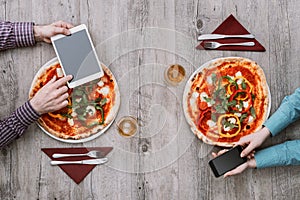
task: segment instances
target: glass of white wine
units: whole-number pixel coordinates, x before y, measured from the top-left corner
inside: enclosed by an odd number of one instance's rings
[[[118,131],[121,136],[126,137],[131,137],[135,135],[138,129],[138,126],[137,119],[131,116],[123,116],[117,123]]]
[[[165,71],[164,74],[164,78],[167,83],[173,86],[176,86],[182,82],[185,78],[186,73],[184,67],[178,64],[172,64],[174,65],[170,65]]]

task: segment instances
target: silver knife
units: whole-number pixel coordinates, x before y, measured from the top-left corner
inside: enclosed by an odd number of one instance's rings
[[[216,34],[202,34],[204,35],[200,35],[198,38],[198,40],[202,40],[217,39],[232,38],[251,38],[249,39],[255,38],[254,35],[250,34],[236,35],[232,35]]]
[[[77,161],[51,161],[50,164],[53,165],[68,164],[83,164],[94,165],[103,164],[107,162],[108,160],[109,159],[105,157],[105,158],[96,159],[92,159]]]

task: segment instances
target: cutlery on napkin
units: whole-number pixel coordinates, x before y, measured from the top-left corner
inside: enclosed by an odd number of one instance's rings
[[[42,151],[53,161],[76,161],[87,160],[91,159],[89,156],[77,156],[71,157],[57,158],[53,158],[53,154],[57,153],[66,154],[86,154],[91,151],[97,151],[101,152],[101,157],[105,158],[104,157],[111,152],[113,148],[111,147],[82,147],[78,148],[43,148]],[[62,164],[58,165],[74,182],[78,184],[95,168],[96,164],[75,164],[71,163],[73,164]]]
[[[265,48],[254,38],[250,38],[236,37],[236,35],[251,35],[237,20],[233,15],[230,15],[227,19],[220,24],[212,33],[213,35],[217,34],[226,35],[230,35],[230,37],[220,38],[216,38],[217,36],[214,37],[214,39],[209,39],[205,41],[209,42],[230,43],[255,42],[255,46],[221,46],[215,50],[221,50],[242,51],[265,51]],[[200,50],[205,50],[204,45],[204,41],[201,41],[199,45],[196,48]],[[207,36],[204,35],[203,37],[199,36],[200,40]]]

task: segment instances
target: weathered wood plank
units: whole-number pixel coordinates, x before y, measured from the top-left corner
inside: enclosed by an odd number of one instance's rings
[[[171,64],[178,63],[186,67],[187,77],[200,65],[213,58],[225,56],[242,56],[255,60],[264,69],[272,96],[272,113],[276,110],[284,96],[293,92],[300,84],[299,58],[300,33],[299,24],[300,16],[299,11],[300,3],[294,0],[280,1],[204,1],[197,0],[179,1],[166,0],[160,1],[137,0],[119,1],[72,0],[50,1],[43,0],[39,2],[14,0],[0,0],[0,19],[15,21],[33,21],[38,24],[47,24],[61,19],[76,24],[85,23],[88,27],[101,61],[111,69],[118,81],[121,91],[122,103],[117,120],[126,115],[132,115],[139,119],[141,126],[136,137],[126,139],[118,135],[115,124],[102,136],[88,143],[72,145],[55,141],[43,133],[35,124],[29,127],[25,135],[0,152],[0,199],[245,199],[268,199],[299,199],[299,167],[281,167],[259,170],[248,170],[241,175],[224,180],[214,178],[207,164],[212,150],[219,150],[199,141],[188,128],[182,114],[181,101],[184,83],[177,87],[170,87],[163,81],[163,70]],[[56,55],[50,45],[38,44],[33,48],[25,48],[5,51],[0,53],[0,118],[6,116],[27,100],[32,78],[42,65]],[[48,157],[41,152],[40,148],[49,147],[107,146],[111,144],[115,148],[110,157],[110,162],[105,166],[96,167],[78,186],[57,167],[50,167]],[[198,19],[203,21],[198,33],[210,33],[231,13],[266,47],[267,52],[241,52],[201,51],[195,50],[197,31],[195,25]],[[299,138],[300,123],[296,122],[276,137],[268,140],[263,146],[269,146],[286,140]],[[182,141],[175,140],[175,146],[165,155],[160,153],[154,154],[174,139],[177,134],[191,138],[183,154]]]

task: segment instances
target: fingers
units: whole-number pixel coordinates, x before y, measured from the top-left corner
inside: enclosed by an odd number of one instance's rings
[[[64,85],[65,86],[63,86],[59,88],[58,87],[57,94],[59,96],[60,96],[66,93],[67,94],[68,94],[67,91],[68,91],[68,87]]]
[[[54,27],[52,33],[52,35],[62,34],[66,35],[70,35],[71,34],[70,30],[62,27]]]
[[[59,110],[67,106],[68,105],[68,101],[66,100],[64,100],[62,101],[56,105],[53,109],[54,111]]]
[[[71,24],[63,21],[56,21],[58,22],[54,22],[53,25],[58,27],[62,27],[68,29],[75,27]]]
[[[58,80],[53,83],[53,87],[58,88],[62,87],[62,86],[66,85],[67,82],[71,80],[72,80],[72,75],[67,75],[69,76],[66,76]]]
[[[250,153],[255,149],[255,146],[253,142],[252,143],[248,143],[250,144],[241,152],[241,157],[245,157],[246,156]]]
[[[212,152],[212,155],[214,158],[218,156],[223,154],[224,153],[228,151],[228,149],[224,149],[216,153],[214,152]]]
[[[224,178],[234,175],[240,174],[242,172],[248,167],[248,163],[246,163],[248,162],[244,163],[236,168],[224,174]]]

